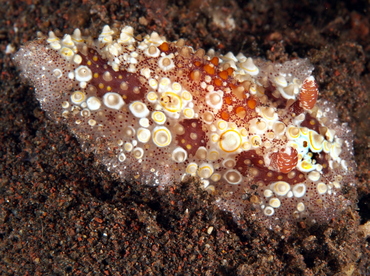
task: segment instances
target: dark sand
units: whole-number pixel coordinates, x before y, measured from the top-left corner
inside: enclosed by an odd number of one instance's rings
[[[370,220],[370,104],[370,41],[369,2],[357,0],[345,1],[293,1],[283,4],[270,0],[256,0],[246,4],[242,1],[183,1],[179,4],[172,1],[144,3],[150,1],[100,1],[96,0],[70,1],[0,1],[0,58],[1,62],[0,89],[0,275],[359,275],[370,274],[369,236],[365,237],[362,225]],[[284,61],[296,56],[309,58],[316,68],[314,74],[320,87],[321,97],[334,102],[339,111],[341,120],[348,123],[355,133],[355,150],[358,167],[357,177],[359,210],[350,210],[327,225],[308,227],[303,224],[294,229],[286,229],[281,233],[275,233],[250,224],[248,231],[241,230],[228,214],[220,211],[212,204],[213,198],[199,188],[198,183],[187,183],[167,188],[164,192],[135,183],[123,183],[96,162],[93,155],[84,153],[76,140],[63,125],[55,123],[47,118],[33,95],[33,88],[22,82],[9,54],[5,54],[6,46],[10,44],[17,49],[24,43],[35,38],[38,30],[45,34],[50,30],[70,33],[77,27],[96,36],[105,24],[119,27],[123,23],[131,24],[138,33],[146,34],[154,30],[172,40],[182,37],[195,48],[214,48],[224,53],[228,51],[280,61]]]

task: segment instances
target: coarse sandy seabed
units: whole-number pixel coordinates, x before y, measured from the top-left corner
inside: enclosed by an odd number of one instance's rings
[[[242,1],[193,1],[182,5],[168,1],[155,3],[112,1],[14,1],[0,5],[1,90],[0,151],[1,214],[0,227],[0,270],[2,275],[84,275],[96,273],[110,275],[361,275],[370,273],[369,250],[370,190],[369,173],[370,147],[369,92],[370,83],[368,2],[364,1],[323,2],[314,5],[309,1],[280,4],[273,1],[252,1],[247,4]],[[21,81],[12,61],[10,44],[16,49],[26,42],[35,38],[37,30],[45,34],[50,30],[70,33],[77,27],[95,37],[106,24],[119,27],[125,23],[131,24],[138,33],[147,34],[154,30],[172,40],[184,37],[193,48],[215,49],[222,52],[245,53],[281,62],[297,56],[309,58],[315,67],[314,74],[320,88],[320,97],[335,102],[342,122],[347,122],[354,132],[356,161],[358,165],[357,178],[358,202],[359,210],[350,210],[328,224],[309,227],[304,224],[275,233],[247,220],[244,225],[248,230],[244,231],[234,222],[230,214],[222,212],[213,204],[214,198],[200,189],[197,181],[169,187],[162,191],[133,182],[122,183],[95,160],[93,155],[82,151],[76,139],[60,124],[52,122],[41,110],[33,94],[33,88]]]

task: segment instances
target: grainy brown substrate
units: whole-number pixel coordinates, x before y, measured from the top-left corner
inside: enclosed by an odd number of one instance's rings
[[[1,91],[0,104],[0,275],[150,275],[357,275],[370,273],[369,237],[365,238],[358,226],[370,220],[370,117],[369,113],[370,75],[370,24],[367,14],[370,8],[367,1],[326,1],[313,5],[311,0],[282,4],[268,0],[256,1],[246,4],[242,1],[191,1],[185,5],[167,1],[144,3],[149,1],[28,1],[4,1],[0,6]],[[308,227],[303,224],[279,234],[258,227],[251,221],[245,221],[248,231],[241,231],[229,214],[221,212],[212,203],[212,197],[199,189],[197,183],[185,183],[162,191],[134,183],[121,183],[94,160],[94,156],[83,152],[78,143],[63,126],[46,118],[33,95],[33,89],[21,81],[10,56],[4,52],[10,43],[17,49],[24,43],[35,38],[37,31],[60,30],[63,34],[77,28],[96,36],[104,24],[120,26],[124,22],[132,25],[136,31],[145,34],[154,30],[172,40],[183,37],[195,48],[214,48],[220,51],[241,52],[282,62],[296,56],[309,58],[316,68],[314,74],[320,87],[321,97],[334,102],[340,112],[340,118],[354,130],[360,212],[353,210],[327,225]]]

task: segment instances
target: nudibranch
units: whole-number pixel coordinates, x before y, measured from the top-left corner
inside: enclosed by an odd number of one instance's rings
[[[318,100],[318,86],[312,74],[313,67],[307,59],[295,59],[281,64],[230,53],[222,55],[211,50],[207,53],[202,49],[195,51],[181,40],[170,42],[155,32],[149,35],[135,37],[133,27],[127,26],[118,31],[106,25],[97,39],[82,36],[79,28],[60,39],[53,33],[25,45],[16,53],[14,60],[24,76],[34,85],[36,97],[47,114],[56,121],[63,121],[86,149],[93,152],[109,170],[119,175],[124,180],[134,179],[148,185],[164,186],[182,181],[189,176],[198,177],[203,188],[215,195],[217,205],[222,209],[231,212],[237,219],[241,214],[252,216],[270,226],[278,224],[283,220],[290,221],[305,219],[310,222],[326,222],[352,203],[344,196],[343,189],[354,185],[354,164],[351,132],[346,125],[340,124],[333,104],[323,100]]]

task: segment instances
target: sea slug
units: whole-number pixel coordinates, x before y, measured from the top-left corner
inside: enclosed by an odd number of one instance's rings
[[[15,54],[14,59],[24,77],[34,85],[36,96],[43,110],[54,120],[64,122],[77,137],[86,150],[93,151],[109,170],[116,173],[124,180],[134,179],[149,185],[165,186],[182,181],[191,175],[200,179],[203,188],[215,195],[217,205],[238,218],[242,215],[249,216],[271,227],[285,221],[292,222],[305,219],[309,223],[324,223],[354,203],[345,198],[343,190],[354,185],[355,164],[353,160],[352,135],[348,127],[339,123],[333,104],[323,100],[318,100],[318,86],[312,74],[313,67],[307,59],[295,59],[281,64],[230,53],[223,55],[211,51],[197,50],[185,45],[183,39],[171,43],[155,32],[149,35],[135,37],[133,27],[127,26],[118,31],[105,26],[97,40],[82,36],[78,28],[72,34],[59,38],[53,33],[25,45]]]

